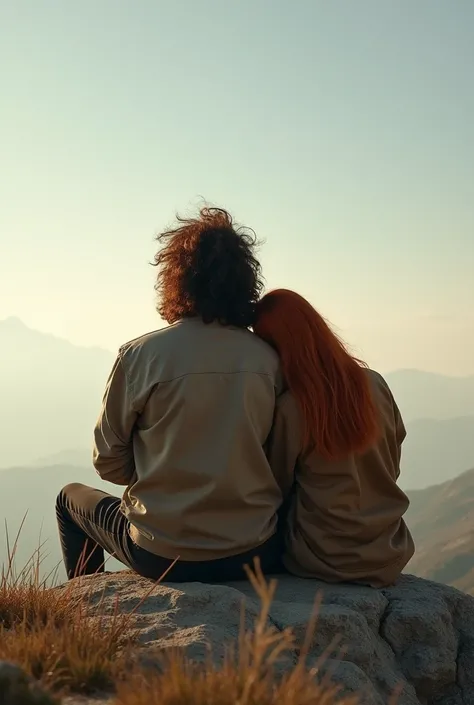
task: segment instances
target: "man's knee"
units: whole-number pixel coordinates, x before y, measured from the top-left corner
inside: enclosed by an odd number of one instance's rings
[[[56,501],[56,508],[59,509],[65,508],[64,507],[67,502],[67,500],[72,498],[76,494],[84,489],[85,485],[78,483],[70,483],[62,488],[62,489],[57,496]]]

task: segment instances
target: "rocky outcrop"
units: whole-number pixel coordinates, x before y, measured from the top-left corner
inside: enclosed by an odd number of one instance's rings
[[[393,588],[378,590],[352,585],[333,586],[283,575],[280,579],[270,614],[271,623],[280,630],[290,626],[302,642],[318,591],[322,596],[316,632],[311,645],[308,665],[313,665],[320,656],[329,649],[321,669],[322,674],[330,673],[334,681],[342,685],[346,693],[360,693],[362,705],[388,705],[394,692],[399,692],[397,705],[473,705],[474,699],[474,599],[454,589],[406,575]],[[228,644],[238,639],[242,601],[246,606],[246,619],[249,627],[261,609],[259,601],[249,583],[230,583],[224,586],[193,583],[179,585],[169,583],[155,587],[152,594],[143,599],[150,590],[150,583],[127,572],[83,578],[75,586],[75,593],[101,606],[112,619],[118,608],[123,612],[137,611],[133,628],[138,630],[141,646],[140,655],[144,663],[153,664],[159,651],[169,647],[182,647],[192,659],[200,661],[208,657],[210,644],[214,661],[221,662]],[[296,651],[289,655],[290,664],[298,659]],[[340,643],[334,648],[334,638],[337,634]]]

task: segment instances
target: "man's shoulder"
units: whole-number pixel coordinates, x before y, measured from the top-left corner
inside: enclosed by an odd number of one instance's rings
[[[207,372],[220,373],[250,372],[266,374],[278,381],[280,368],[278,354],[266,343],[249,330],[222,326],[215,324],[207,325],[191,319],[186,319],[135,338],[121,346],[119,354],[127,371],[142,369],[153,370],[153,374],[162,378],[169,378],[195,372],[203,373]]]
[[[233,344],[235,347],[235,358],[233,364],[237,366],[244,365],[245,371],[263,374],[271,377],[278,393],[280,393],[283,387],[280,360],[278,354],[271,346],[248,329],[230,329]]]
[[[242,344],[255,351],[256,354],[269,361],[277,365],[279,359],[275,350],[267,343],[250,330],[248,329],[230,329],[235,332],[236,339],[238,336],[242,342]]]
[[[161,328],[148,332],[129,341],[120,346],[119,350],[119,354],[123,356],[131,355],[143,351],[148,351],[166,343],[169,339],[169,338],[175,334],[177,324],[167,325]]]

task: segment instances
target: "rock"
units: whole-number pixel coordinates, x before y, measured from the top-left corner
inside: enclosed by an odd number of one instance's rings
[[[55,705],[55,700],[44,691],[17,666],[0,660],[0,705]]]
[[[328,674],[344,688],[344,693],[360,693],[363,705],[388,705],[394,693],[399,692],[397,705],[466,705],[474,702],[474,599],[454,589],[410,576],[403,576],[395,586],[381,590],[352,585],[334,585],[282,575],[270,613],[270,621],[279,631],[291,626],[299,640],[303,640],[317,594],[322,593],[316,632],[312,642],[308,662],[311,667],[323,653],[326,657],[320,671],[322,675]],[[168,583],[154,587],[152,594],[143,599],[150,590],[150,582],[127,572],[81,578],[74,583],[76,595],[102,607],[112,620],[117,608],[126,613],[136,610],[135,621],[130,622],[130,629],[137,629],[141,644],[140,657],[143,663],[154,664],[158,652],[169,647],[183,647],[192,660],[201,661],[208,657],[210,643],[214,661],[220,663],[224,657],[226,645],[238,639],[242,602],[246,608],[246,626],[251,626],[260,609],[260,602],[248,582],[211,585],[198,583],[178,584]],[[295,650],[284,667],[288,667],[298,659]],[[340,644],[331,649],[335,635],[340,637]]]

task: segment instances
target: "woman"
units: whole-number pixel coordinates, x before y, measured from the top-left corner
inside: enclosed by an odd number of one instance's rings
[[[414,553],[413,541],[402,518],[409,505],[407,497],[397,485],[400,469],[401,446],[406,434],[401,415],[385,380],[349,353],[321,316],[306,300],[294,292],[280,289],[263,296],[257,310],[254,331],[278,352],[288,390],[278,399],[275,421],[268,448],[270,463],[284,495],[292,491],[289,513],[284,528],[286,543],[284,563],[289,571],[299,576],[319,578],[331,582],[349,581],[380,587],[393,583]]]
[[[245,578],[243,567],[259,555],[264,572],[275,572],[280,565],[281,548],[276,534],[277,514],[282,498],[263,448],[271,428],[279,385],[279,360],[272,348],[248,330],[262,286],[259,263],[255,257],[255,238],[250,232],[235,228],[228,212],[205,207],[195,219],[179,220],[177,226],[158,237],[163,246],[156,255],[158,310],[169,326],[122,345],[107,384],[102,409],[95,431],[94,466],[102,479],[126,488],[122,500],[92,488],[75,484],[64,487],[57,500],[57,519],[68,578],[103,571],[105,550],[142,575],[156,580],[179,558],[167,577],[171,581],[218,581]]]

